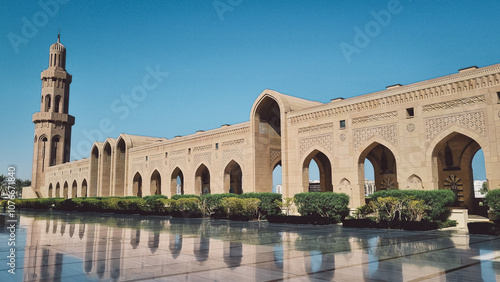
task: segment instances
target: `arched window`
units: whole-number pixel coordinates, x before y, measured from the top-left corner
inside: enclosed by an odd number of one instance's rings
[[[46,95],[45,98],[45,112],[49,112],[51,107],[51,97],[50,95]]]

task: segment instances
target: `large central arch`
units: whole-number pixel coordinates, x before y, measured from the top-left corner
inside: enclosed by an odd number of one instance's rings
[[[434,147],[432,153],[432,174],[437,176],[438,189],[448,189],[454,191],[457,197],[456,206],[465,207],[472,213],[477,209],[477,204],[474,193],[472,161],[476,153],[481,149],[481,145],[474,139],[465,134],[454,131],[438,141]]]
[[[398,189],[399,187],[397,177],[397,162],[393,151],[383,144],[378,142],[373,142],[366,147],[361,153],[358,159],[358,172],[360,183],[360,193],[364,194],[364,165],[365,159],[369,160],[373,166],[374,170],[375,186],[375,191],[391,189]]]

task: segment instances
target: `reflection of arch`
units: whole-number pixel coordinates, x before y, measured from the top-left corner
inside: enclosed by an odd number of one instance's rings
[[[63,189],[63,198],[68,199],[68,184],[67,180],[64,184]]]
[[[236,161],[232,160],[226,165],[226,167],[224,171],[224,192],[227,193],[234,193],[239,194],[243,193],[242,180],[242,170],[240,166]]]
[[[324,272],[325,276],[324,277],[327,282],[332,279],[334,275],[335,263],[335,253],[326,253],[322,251],[317,250],[313,250],[308,253],[310,254],[304,253],[304,261],[306,272],[310,274],[319,273]],[[332,271],[324,271],[332,269]]]
[[[157,231],[151,232],[149,232],[148,242],[148,246],[152,254],[156,252],[159,246],[160,236],[160,232],[156,230]]]
[[[418,190],[424,189],[423,184],[422,186],[422,181],[420,177],[414,174],[410,176],[407,181],[407,185],[406,187],[407,189]]]
[[[87,181],[85,178],[82,182],[81,191],[81,197],[85,197],[89,196],[87,194]]]
[[[311,160],[314,160],[318,166],[320,175],[320,186],[321,192],[333,191],[332,178],[332,168],[331,163],[328,157],[322,152],[314,148],[304,159],[302,165],[302,176],[303,180],[302,180],[304,192],[309,191],[309,169]]]
[[[161,177],[159,172],[157,171],[159,170],[154,170],[154,171],[151,176],[150,183],[150,194],[153,195],[160,195],[162,194],[161,189]]]
[[[114,195],[119,196],[125,196],[125,177],[126,155],[126,144],[123,138],[120,136],[117,143],[115,153],[115,186]]]
[[[71,193],[72,198],[77,198],[77,183],[75,179],[72,184],[72,188]]]
[[[199,241],[200,242],[194,244],[194,249],[193,251],[197,261],[202,262],[207,260],[209,256],[210,241],[210,237],[200,236]]]
[[[90,185],[90,192],[88,196],[93,197],[97,196],[98,185],[99,169],[100,164],[99,163],[99,146],[100,148],[102,143],[95,142],[91,150],[90,161],[90,179],[89,177]]]
[[[364,166],[365,158],[369,160],[373,166],[374,170],[375,184],[376,190],[393,189],[398,189],[397,174],[397,158],[394,153],[393,146],[389,144],[381,137],[375,137],[370,139],[372,143],[371,143],[362,150],[358,158],[358,172],[359,182],[363,185],[360,185],[360,189],[364,190]],[[385,143],[374,142],[374,139]],[[365,192],[360,190],[360,194]]]
[[[224,247],[223,255],[224,257],[224,261],[228,267],[237,267],[241,265],[243,255],[242,250],[242,243],[240,242],[228,242],[226,241],[223,243]]]
[[[131,233],[131,237],[130,244],[134,250],[135,249],[139,246],[140,240],[141,229],[139,229],[133,230],[132,228]]]
[[[133,186],[132,195],[140,197],[142,197],[142,178],[139,172],[138,172],[134,175],[133,182]]]
[[[182,249],[182,235],[180,234],[170,234],[169,247],[171,254],[174,259],[178,257]]]
[[[195,194],[200,195],[206,194],[210,194],[211,193],[210,186],[210,174],[208,168],[203,164],[201,164],[198,168],[195,173]]]
[[[471,213],[476,209],[473,181],[473,176],[472,161],[476,153],[482,148],[477,139],[459,132],[454,131],[444,136],[439,134],[440,139],[437,143],[436,140],[430,144],[433,145],[431,158],[432,174],[434,183],[437,183],[439,189],[450,189],[456,193],[458,206],[467,207]],[[487,150],[483,149],[486,160]],[[455,128],[465,131],[459,127]]]
[[[53,188],[52,183],[50,183],[48,189],[48,198],[52,198],[53,196]]]
[[[106,141],[103,148],[103,151],[101,163],[101,195],[104,197],[111,196],[110,190],[111,180],[111,170],[112,150],[110,142],[111,141]]]
[[[55,198],[60,198],[60,186],[59,182],[57,182],[55,192]]]
[[[180,194],[184,194],[184,177],[182,172],[180,168],[178,167],[176,167],[173,171],[171,175],[171,196],[174,195],[175,195],[179,192]],[[179,186],[180,184],[179,191],[178,192],[177,185],[178,185],[177,180],[178,176],[180,179],[180,181]]]

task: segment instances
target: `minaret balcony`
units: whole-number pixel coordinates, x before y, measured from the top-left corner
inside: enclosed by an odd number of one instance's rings
[[[36,123],[47,121],[57,121],[68,124],[69,125],[74,125],[75,121],[74,117],[70,115],[62,113],[46,112],[38,112],[34,114],[33,113],[32,120],[35,124]]]

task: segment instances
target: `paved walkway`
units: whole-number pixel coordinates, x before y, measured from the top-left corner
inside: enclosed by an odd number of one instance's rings
[[[416,232],[393,230],[346,228],[337,225],[323,226],[306,226],[270,224],[264,221],[247,223],[201,219],[174,219],[159,217],[105,215],[58,212],[29,212],[25,211],[20,220],[21,227],[16,230],[15,275],[10,274],[7,256],[11,252],[7,242],[11,231],[3,229],[0,234],[0,281],[205,281],[420,281],[500,281],[500,238],[482,235],[467,235],[465,230],[450,229],[442,231]]]

